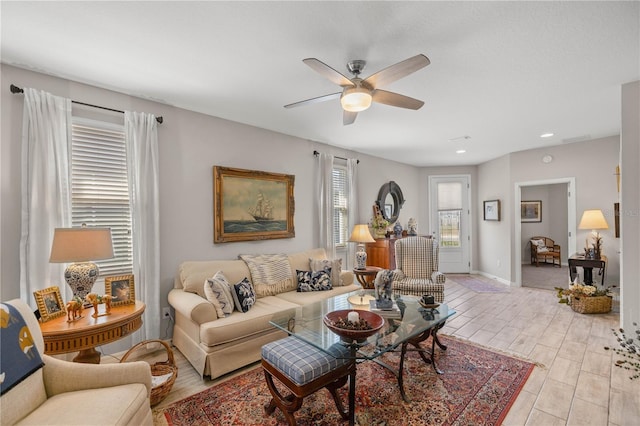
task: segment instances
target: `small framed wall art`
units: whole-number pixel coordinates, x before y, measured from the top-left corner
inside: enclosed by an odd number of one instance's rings
[[[489,200],[483,202],[484,216],[484,221],[500,221],[500,200]]]
[[[542,203],[541,200],[536,200],[532,201],[521,201],[521,223],[534,222],[541,222],[541,215],[542,211],[541,206]]]
[[[112,296],[112,305],[116,306],[136,303],[135,302],[135,290],[134,277],[131,273],[127,275],[105,277],[105,293]]]
[[[45,322],[58,317],[66,315],[65,305],[64,305],[59,288],[60,287],[54,286],[33,292],[42,322]]]

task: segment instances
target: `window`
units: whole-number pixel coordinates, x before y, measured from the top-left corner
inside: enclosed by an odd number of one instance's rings
[[[79,227],[85,224],[90,227],[111,227],[114,252],[114,258],[96,262],[100,269],[100,276],[128,274],[133,270],[132,261],[131,208],[129,196],[124,126],[73,117],[72,129],[71,158],[72,226]]]
[[[334,211],[333,228],[335,247],[345,247],[348,240],[348,204],[347,181],[347,169],[343,166],[334,166],[332,175],[333,177],[333,201]]]
[[[459,182],[443,182],[438,184],[437,188],[438,194],[438,213],[440,242],[440,246],[453,247],[461,247],[460,232],[460,228],[462,209],[462,184]]]

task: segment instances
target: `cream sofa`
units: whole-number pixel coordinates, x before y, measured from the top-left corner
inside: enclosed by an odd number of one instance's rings
[[[353,273],[349,271],[341,271],[342,286],[334,285],[332,290],[311,292],[286,291],[272,296],[259,297],[253,307],[246,314],[236,310],[228,317],[218,318],[215,307],[205,298],[203,290],[205,281],[221,270],[231,284],[236,283],[246,277],[251,281],[251,273],[245,262],[239,259],[235,260],[190,261],[181,263],[174,285],[168,296],[169,303],[175,310],[175,324],[173,332],[173,343],[201,375],[215,378],[259,360],[262,346],[267,343],[285,337],[285,333],[274,328],[269,322],[275,316],[286,315],[288,311],[293,312],[301,306],[330,297],[360,289],[361,285],[353,283]],[[325,249],[315,249],[289,255],[288,256],[294,278],[297,270],[310,270],[309,259],[326,259]]]
[[[128,363],[99,365],[74,363],[57,359],[44,354],[44,342],[38,322],[27,304],[18,299],[3,303],[11,305],[16,308],[25,321],[44,365],[0,397],[0,425],[153,425],[150,403],[151,382],[152,378],[149,364],[141,361]]]

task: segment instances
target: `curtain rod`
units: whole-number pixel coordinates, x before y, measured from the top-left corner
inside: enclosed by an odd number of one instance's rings
[[[321,153],[316,150],[314,150],[313,153],[314,156],[317,156]],[[334,156],[336,158],[343,160],[348,160],[348,159],[344,157]],[[357,164],[359,164],[359,159],[357,159]]]
[[[78,101],[72,100],[72,103],[100,109],[106,110],[114,112],[123,113],[124,115],[124,111],[110,108],[91,104]],[[10,88],[11,93],[15,94],[24,93],[23,89],[11,83]],[[163,123],[163,116],[158,116],[160,117],[156,117],[156,121],[161,124]]]

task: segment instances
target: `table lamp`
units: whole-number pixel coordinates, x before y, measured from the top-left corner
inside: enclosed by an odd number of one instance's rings
[[[595,259],[599,259],[600,255],[602,240],[597,230],[602,229],[608,229],[608,225],[601,209],[593,209],[591,210],[585,210],[578,227],[580,229],[592,229],[592,235],[594,250]],[[586,250],[588,251],[589,245],[589,239],[587,238]]]
[[[358,243],[357,250],[355,255],[356,261],[356,269],[360,270],[364,270],[366,267],[366,262],[367,256],[364,243],[371,243],[375,242],[370,232],[367,224],[358,224],[354,226],[352,233],[350,237],[349,242],[354,242]]]
[[[91,261],[107,259],[114,257],[111,233],[110,228],[98,228],[83,227],[79,228],[55,228],[50,258],[50,263],[72,263],[65,269],[65,280],[72,290],[74,298],[80,298],[83,302],[87,294],[91,291],[92,287],[99,275],[99,267]]]

